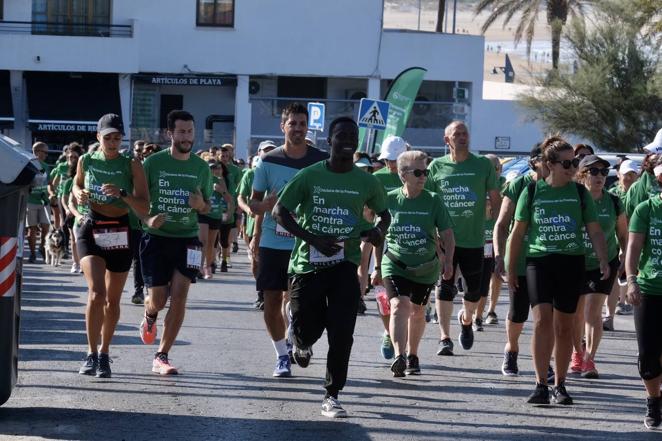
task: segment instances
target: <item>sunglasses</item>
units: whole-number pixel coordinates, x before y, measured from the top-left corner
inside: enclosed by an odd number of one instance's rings
[[[575,158],[571,160],[553,161],[549,161],[553,164],[561,164],[564,169],[569,169],[572,167],[577,168],[580,162],[580,159],[576,158]]]
[[[588,171],[592,176],[596,176],[599,174],[606,177],[609,173],[609,169],[605,168],[601,168],[591,167],[593,168],[589,168]]]
[[[429,174],[429,170],[427,169],[413,169],[415,170],[410,170],[406,172],[409,173],[413,174],[416,178],[423,176],[427,177]]]

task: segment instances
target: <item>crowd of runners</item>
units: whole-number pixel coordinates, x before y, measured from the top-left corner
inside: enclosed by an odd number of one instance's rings
[[[450,153],[434,160],[399,137],[386,137],[377,156],[358,152],[359,131],[353,117],[338,117],[328,126],[328,153],[317,148],[307,135],[307,107],[293,102],[282,110],[283,145],[264,140],[244,167],[229,143],[203,151],[194,150],[194,116],[178,109],[167,116],[167,147],[136,140],[131,150],[121,150],[124,129],[119,115],[106,114],[97,122],[97,142],[86,148],[70,143],[54,167],[45,163],[48,145],[37,141],[32,150],[45,169],[31,187],[26,220],[30,264],[48,253],[50,236],[57,232],[63,236],[63,253],[71,253],[71,273],[82,273],[89,289],[85,318],[88,347],[79,374],[111,378],[110,346],[120,315],[120,298],[131,268],[134,284],[132,303],[145,305],[139,333],[144,344],[158,343],[151,369],[161,375],[178,374],[168,357],[183,322],[190,285],[230,270],[239,239],[245,241],[256,286],[255,309],[263,311],[266,332],[275,352],[274,377],[291,377],[294,364],[303,369],[309,365],[315,344],[326,330],[328,342],[322,414],[328,417],[346,417],[338,397],[346,382],[357,316],[366,313],[365,295],[372,290],[377,301],[383,335],[376,342],[394,377],[421,374],[419,345],[428,322],[439,324],[438,356],[453,356],[456,341],[463,351],[470,351],[483,328],[505,321],[503,359],[500,368],[504,376],[518,376],[519,337],[530,315],[534,325],[530,352],[536,375],[528,403],[570,405],[574,402],[565,384],[569,371],[590,379],[600,376],[596,359],[603,332],[614,330],[614,314],[633,314],[638,346],[638,369],[647,393],[645,427],[655,430],[662,422],[660,395],[662,338],[662,130],[648,147],[642,163],[624,157],[615,167],[584,144],[573,146],[560,137],[549,137],[530,149],[529,172],[503,179],[499,157],[471,153],[469,128],[458,120],[447,126],[442,137]],[[510,294],[508,316],[498,318],[495,308],[503,283]],[[456,337],[449,332],[455,311],[461,331]],[[619,179],[608,189],[606,183],[613,166]],[[462,292],[462,308],[454,311],[453,299]]]

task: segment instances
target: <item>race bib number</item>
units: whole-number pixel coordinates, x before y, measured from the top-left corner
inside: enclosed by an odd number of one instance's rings
[[[193,269],[200,269],[202,261],[202,251],[198,248],[187,248],[187,267]]]
[[[97,246],[104,250],[127,250],[129,246],[128,235],[128,227],[122,227],[119,228],[93,229],[93,237]]]
[[[484,257],[487,258],[492,258],[493,256],[493,243],[491,242],[486,242],[484,246]]]
[[[230,214],[226,212],[222,214],[222,218],[221,218],[224,223],[228,221],[230,219],[229,215]]]
[[[323,254],[318,250],[312,246],[310,246],[310,256],[309,260],[311,264],[316,265],[324,265],[344,260],[344,242],[338,242],[337,245],[339,245],[341,248],[337,253],[331,256],[327,256]]]
[[[276,223],[276,227],[275,232],[277,236],[288,238],[294,238],[294,236],[288,231],[283,227],[280,224]]]

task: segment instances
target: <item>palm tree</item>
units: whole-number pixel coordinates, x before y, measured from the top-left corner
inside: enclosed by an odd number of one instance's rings
[[[446,4],[446,0],[438,0],[437,16],[436,31],[436,32],[441,33],[443,32],[443,24]]]
[[[524,35],[526,36],[527,50],[527,56],[530,56],[531,46],[539,11],[543,5],[543,0],[480,0],[475,9],[476,15],[486,10],[492,11],[480,30],[484,33],[499,18],[504,17],[504,27],[508,24],[515,14],[522,13],[515,32],[515,44],[519,43]],[[547,24],[551,26],[552,34],[552,63],[554,69],[558,69],[559,55],[562,28],[566,24],[568,16],[584,17],[584,5],[591,2],[587,0],[545,0]]]

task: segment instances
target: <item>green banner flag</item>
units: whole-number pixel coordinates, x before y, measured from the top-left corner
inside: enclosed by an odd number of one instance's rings
[[[387,122],[387,128],[383,131],[378,131],[372,140],[367,140],[364,146],[364,141],[367,133],[367,129],[361,128],[359,132],[359,151],[371,153],[376,153],[380,152],[382,140],[388,135],[402,136],[406,127],[410,114],[424,76],[427,70],[420,67],[413,67],[405,70],[396,77],[391,84],[387,92],[384,100],[390,103]]]

